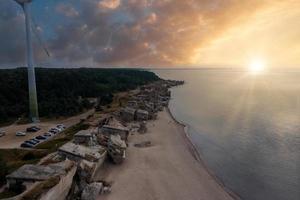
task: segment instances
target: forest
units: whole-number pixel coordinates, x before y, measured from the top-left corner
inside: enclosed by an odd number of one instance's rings
[[[70,116],[81,112],[85,109],[91,108],[93,106],[86,98],[105,98],[112,96],[113,93],[117,92],[130,90],[144,84],[159,80],[159,77],[152,72],[134,69],[103,69],[85,68],[69,69],[47,68],[36,68],[36,79],[38,99],[40,117],[49,117]],[[0,123],[12,121],[20,117],[28,117],[28,93],[27,68],[17,68],[15,69],[0,69]]]

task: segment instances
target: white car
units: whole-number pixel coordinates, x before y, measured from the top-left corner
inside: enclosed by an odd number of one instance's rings
[[[66,129],[65,125],[61,124],[57,124],[59,125],[56,125],[56,128],[60,129],[62,131]]]
[[[62,131],[58,128],[52,128],[48,131],[54,133],[55,134],[60,132]]]
[[[59,124],[55,127],[62,129],[63,130],[66,128],[65,125],[61,124]]]
[[[0,137],[7,135],[6,134],[4,130],[0,130]]]
[[[62,127],[57,127],[56,129],[60,130],[58,131],[61,132],[65,129]]]
[[[26,136],[26,133],[24,132],[16,132],[16,136]]]

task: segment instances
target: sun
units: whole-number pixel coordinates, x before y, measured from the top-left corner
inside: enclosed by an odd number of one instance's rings
[[[252,60],[248,66],[248,71],[252,73],[253,74],[259,74],[263,73],[266,69],[266,65],[264,61],[260,60]]]

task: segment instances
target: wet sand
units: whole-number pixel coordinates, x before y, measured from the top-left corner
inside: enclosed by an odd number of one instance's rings
[[[217,182],[216,178],[209,173],[204,165],[199,159],[194,151],[192,146],[188,140],[184,131],[184,127],[175,121],[167,110],[159,113],[157,120],[148,122],[148,132],[144,134],[135,133],[129,137],[129,146],[127,152],[127,157],[122,165],[117,165],[107,164],[104,168],[98,175],[98,179],[104,180],[112,182],[112,191],[109,195],[99,196],[98,200],[159,200],[224,200],[235,199],[225,189],[222,185]],[[144,148],[138,148],[133,145],[144,141],[152,141],[152,146]]]

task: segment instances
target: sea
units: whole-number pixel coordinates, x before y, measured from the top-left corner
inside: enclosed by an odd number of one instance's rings
[[[160,78],[186,81],[184,85],[172,88],[172,97],[169,107],[175,118],[186,125],[188,130],[188,135],[195,146],[205,164],[226,187],[245,200],[300,200],[300,71],[271,71],[259,74],[254,74],[242,70],[222,69],[174,70],[163,69],[159,70],[153,70]]]

